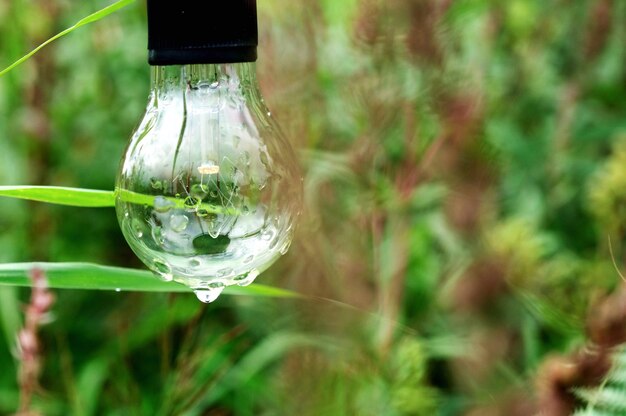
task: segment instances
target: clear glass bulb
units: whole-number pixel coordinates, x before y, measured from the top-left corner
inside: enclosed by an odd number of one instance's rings
[[[126,151],[116,183],[117,199],[116,210],[123,234],[136,255],[153,271],[165,280],[173,280],[191,287],[201,301],[210,302],[217,298],[226,285],[249,285],[257,276],[288,250],[301,204],[301,179],[293,150],[277,128],[260,95],[253,63],[208,65],[152,66],[152,87],[147,110]]]

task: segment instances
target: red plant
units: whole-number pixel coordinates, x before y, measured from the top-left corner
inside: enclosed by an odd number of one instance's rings
[[[41,345],[38,334],[39,328],[48,321],[49,312],[55,301],[55,295],[49,291],[47,279],[45,273],[39,269],[33,269],[30,275],[32,282],[32,289],[30,301],[25,310],[25,324],[18,334],[17,341],[20,367],[18,375],[18,382],[20,389],[20,401],[17,415],[23,416],[39,415],[36,411],[32,410],[32,400],[34,393],[38,388],[38,381],[41,369]]]

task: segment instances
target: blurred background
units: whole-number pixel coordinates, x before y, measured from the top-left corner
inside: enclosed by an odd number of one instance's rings
[[[157,294],[57,291],[52,320],[41,329],[42,372],[30,415],[377,415],[560,416],[585,408],[611,367],[611,359],[626,340],[626,286],[613,265],[626,270],[626,3],[613,0],[319,0],[264,0],[259,2],[260,44],[258,70],[263,95],[299,154],[304,173],[306,207],[291,251],[256,281],[304,293],[309,300],[283,300],[222,296],[216,304],[201,305],[192,294]],[[0,184],[56,185],[112,190],[119,159],[148,99],[149,69],[147,65],[145,4],[141,1],[60,40],[0,80]],[[0,203],[0,261],[83,261],[130,267],[142,267],[123,240],[113,210],[70,208],[2,199]],[[108,1],[0,0],[0,67],[4,67],[47,38],[106,5]],[[16,339],[30,290],[0,287],[0,415],[16,412],[19,396]],[[612,410],[622,415],[626,386],[617,382]]]

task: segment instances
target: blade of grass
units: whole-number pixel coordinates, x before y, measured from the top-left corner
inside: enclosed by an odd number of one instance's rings
[[[268,337],[247,352],[237,364],[224,374],[218,382],[209,389],[205,386],[199,386],[199,400],[195,403],[188,403],[191,409],[177,413],[193,416],[200,415],[231,391],[248,383],[255,376],[285,355],[289,351],[294,348],[307,346],[323,348],[334,347],[332,343],[322,339],[303,334],[287,332],[279,332]]]
[[[59,187],[29,186],[0,186],[0,196],[31,200],[36,201],[57,204],[81,207],[111,207],[115,206],[115,195],[113,191],[105,191],[75,188]]]
[[[150,195],[142,194],[126,190],[108,191],[63,187],[43,186],[0,186],[0,196],[9,197],[56,204],[69,206],[86,207],[111,207],[115,206],[115,198],[118,196],[125,201],[136,204],[154,206],[155,202],[155,195]],[[235,215],[240,213],[236,208],[228,208],[205,203],[201,203],[195,208],[199,210],[204,210],[209,213],[215,213],[229,215]],[[166,197],[176,208],[186,209],[185,200],[180,198]]]
[[[16,61],[0,72],[0,77],[5,75],[13,69],[29,59],[40,50],[49,44],[58,39],[87,24],[95,22],[134,2],[136,0],[120,0],[94,13],[80,20],[72,26],[55,35],[47,40],[27,54]]]
[[[15,347],[15,340],[18,332],[22,325],[22,318],[20,312],[21,308],[16,289],[11,287],[0,287],[0,326],[5,336],[8,351],[12,351]]]
[[[187,292],[191,290],[182,284],[159,280],[151,272],[143,270],[98,265],[88,263],[12,263],[8,264],[0,264],[0,285],[29,287],[31,283],[28,274],[34,267],[46,271],[50,287],[56,289],[68,289],[124,291],[163,292]],[[227,287],[224,293],[232,295],[239,295],[265,297],[295,298],[301,295],[284,289],[257,284],[245,287]]]

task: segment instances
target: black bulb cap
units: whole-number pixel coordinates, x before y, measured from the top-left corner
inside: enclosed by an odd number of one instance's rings
[[[148,12],[148,44],[150,65],[172,65],[253,62],[257,59],[258,34],[256,0],[147,0]]]

